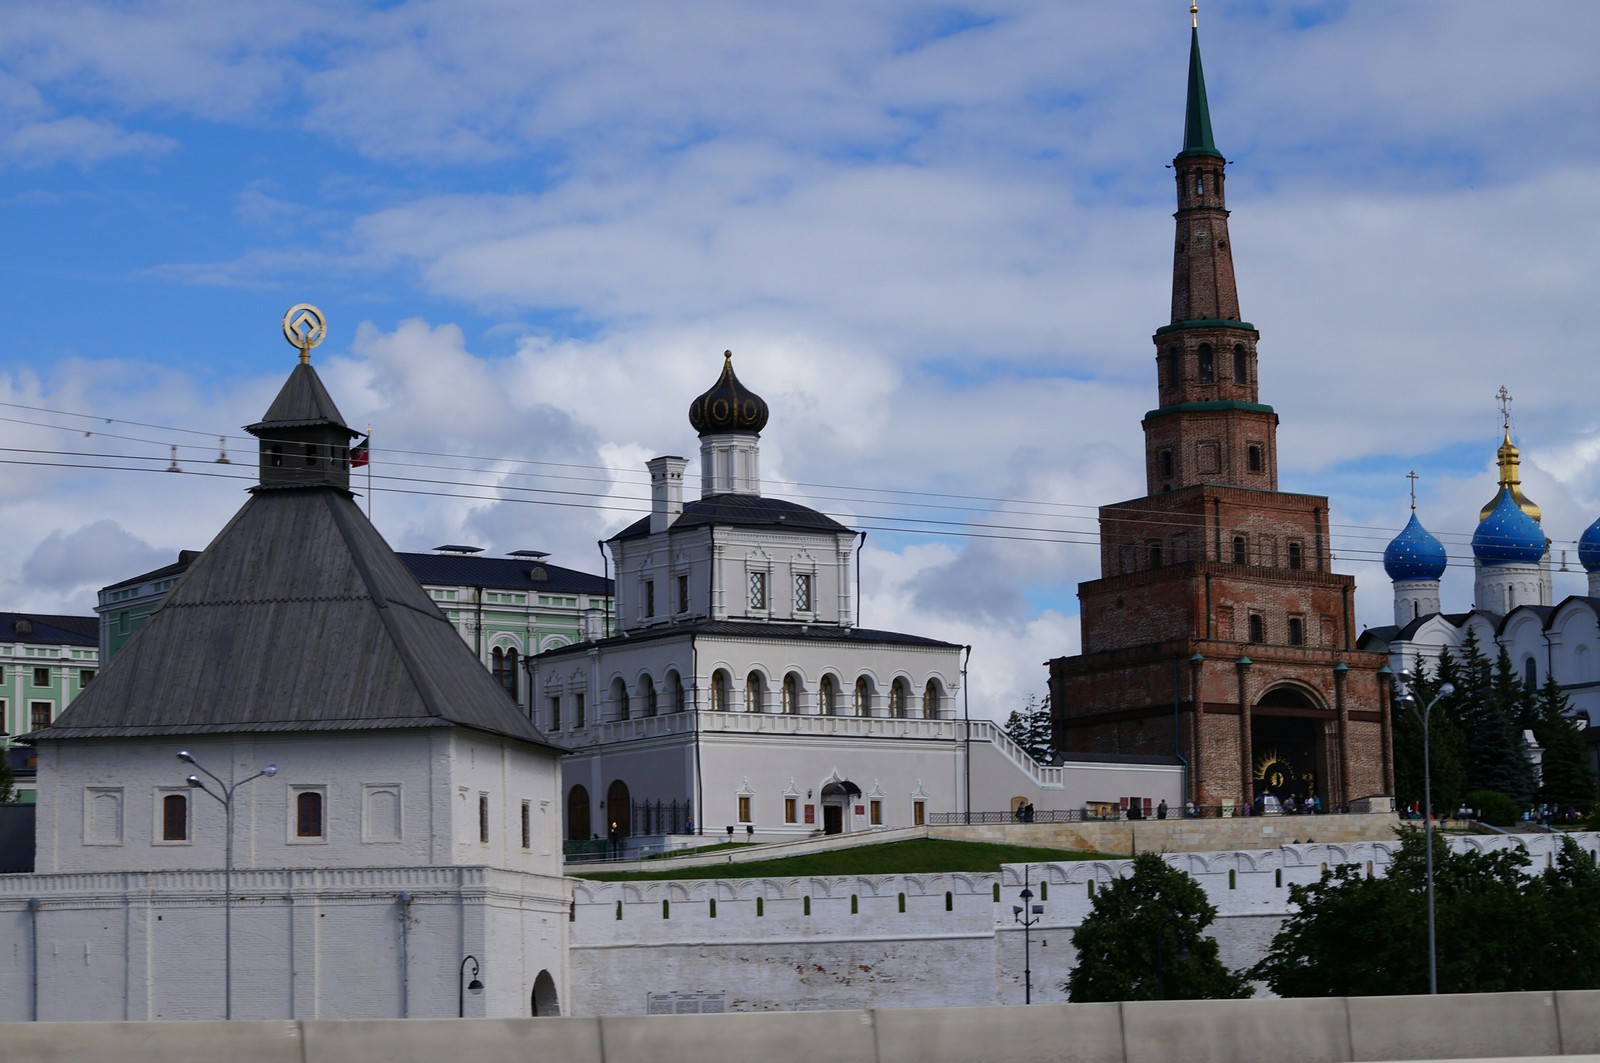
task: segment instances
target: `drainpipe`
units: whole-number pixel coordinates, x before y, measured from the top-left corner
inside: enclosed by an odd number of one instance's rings
[[[1174,651],[1172,679],[1174,752],[1182,764],[1182,792],[1187,800],[1188,790],[1189,762],[1181,752],[1180,693],[1180,654]]]
[[[963,697],[964,731],[964,763],[965,779],[964,786],[965,824],[970,826],[972,809],[971,792],[971,776],[970,753],[971,747],[970,724],[970,700],[967,676],[967,669],[972,647],[967,644],[961,666]]]
[[[412,895],[407,892],[401,892],[396,899],[400,907],[399,915],[401,934],[400,964],[401,982],[401,1018],[409,1018],[409,908],[413,900]]]
[[[867,536],[866,531],[859,531],[860,541],[857,546],[855,559],[856,563],[855,596],[855,626],[860,627],[862,622],[861,575],[861,556]]]
[[[696,637],[691,634],[691,674],[694,687],[691,708],[693,715],[695,766],[695,834],[704,835],[703,777],[701,759],[701,733],[699,725],[699,717],[698,650]]]
[[[27,907],[30,917],[31,971],[31,988],[30,1021],[39,1021],[39,962],[38,917],[41,902],[35,897],[30,897],[27,901]]]
[[[475,651],[481,664],[485,664],[483,652],[483,609],[484,587],[478,586],[474,588],[476,601],[475,642]]]
[[[598,637],[602,638],[608,635],[612,629],[611,608],[616,596],[616,587],[613,583],[611,594],[606,599],[606,604],[603,628]],[[609,557],[605,549],[604,540],[597,540],[596,545],[602,556],[603,574],[603,581],[610,582]]]

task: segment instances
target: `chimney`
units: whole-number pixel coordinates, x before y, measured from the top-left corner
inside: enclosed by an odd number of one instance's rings
[[[651,478],[652,505],[650,523],[650,534],[657,534],[668,529],[683,512],[683,476],[688,463],[685,458],[674,456],[661,456],[646,463]]]

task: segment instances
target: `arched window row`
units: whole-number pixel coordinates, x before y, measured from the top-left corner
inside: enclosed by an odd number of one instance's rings
[[[854,681],[844,680],[835,672],[825,672],[811,684],[798,672],[790,670],[775,682],[759,669],[751,670],[740,681],[727,668],[717,668],[710,677],[705,704],[710,711],[807,715],[939,719],[951,716],[951,699],[942,681],[936,677],[927,678],[918,689],[907,676],[895,676],[884,690],[870,674],[860,674]],[[669,670],[659,683],[650,674],[642,674],[631,686],[622,675],[613,677],[596,721],[628,721],[687,711],[691,703],[691,690],[675,670]],[[563,691],[553,685],[548,687],[539,721],[551,733],[585,727],[582,692]]]
[[[1223,348],[1219,353],[1211,344],[1203,343],[1194,349],[1191,368],[1185,371],[1185,350],[1178,346],[1168,346],[1160,359],[1160,385],[1170,388],[1179,386],[1187,376],[1200,384],[1212,384],[1228,378],[1235,385],[1248,386],[1250,379],[1250,354],[1245,344],[1235,344],[1231,349]]]

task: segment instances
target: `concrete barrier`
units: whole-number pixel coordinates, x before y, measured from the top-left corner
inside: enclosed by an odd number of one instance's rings
[[[601,1063],[604,1057],[599,1018],[531,1018],[527,1019],[416,1019],[410,1020],[304,1021],[304,1063],[439,1063],[452,1060],[469,1060],[473,1063],[524,1063],[531,1060],[558,1060],[562,1063]],[[225,1061],[218,1058],[217,1063],[245,1063],[241,1060]]]
[[[1123,1063],[1122,1005],[1108,1003],[1097,1004],[971,1007],[909,1010],[876,1011],[878,1063],[963,1063],[985,1059],[1007,1063]]]
[[[766,1063],[935,1063],[1167,1063],[1178,1058],[1188,1063],[1393,1063],[1397,1061],[1536,1060],[1600,1061],[1600,991],[1581,992],[1278,1000],[1152,1002],[857,1011],[779,1012],[637,1017],[450,1020],[0,1023],[0,1059],[7,1063],[63,1063],[81,1060],[145,1063],[202,1060],[223,1063],[427,1063],[456,1059],[482,1063],[516,1063],[547,1059],[573,1063],[702,1063],[706,1060],[741,1059]]]
[[[875,1063],[877,1050],[872,1011],[809,1011],[607,1018],[600,1020],[604,1063],[704,1063],[708,1060],[743,1060],[759,1063]]]
[[[1122,1003],[1123,1035],[1126,1063],[1168,1063],[1175,1058],[1174,1049],[1182,1046],[1176,1056],[1188,1063],[1343,1063],[1353,1058],[1345,1001],[1339,998],[1303,998],[1287,1000],[1157,1001]]]
[[[1347,997],[1352,1060],[1433,1059],[1528,1055],[1558,1055],[1562,1053],[1554,993],[1510,993],[1396,997]]]
[[[76,1063],[90,1060],[111,1063],[177,1063],[181,1061],[217,1061],[221,1063],[304,1063],[301,1023],[294,1021],[237,1021],[233,1022],[131,1021],[127,1022],[22,1022],[0,1023],[0,1059],[7,1063]]]

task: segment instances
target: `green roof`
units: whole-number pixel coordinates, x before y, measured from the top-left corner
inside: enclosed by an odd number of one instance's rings
[[[1200,155],[1222,157],[1214,144],[1198,40],[1198,28],[1192,30],[1185,123],[1184,147],[1179,156]]]
[[[1233,400],[1208,400],[1175,404],[1148,411],[1145,415],[1145,419],[1168,416],[1180,413],[1231,411],[1240,411],[1271,414],[1275,412],[1270,405]]]
[[[1255,327],[1252,323],[1230,319],[1187,319],[1159,327],[1156,331],[1157,335],[1180,329],[1199,328],[1226,328],[1256,331]]]

